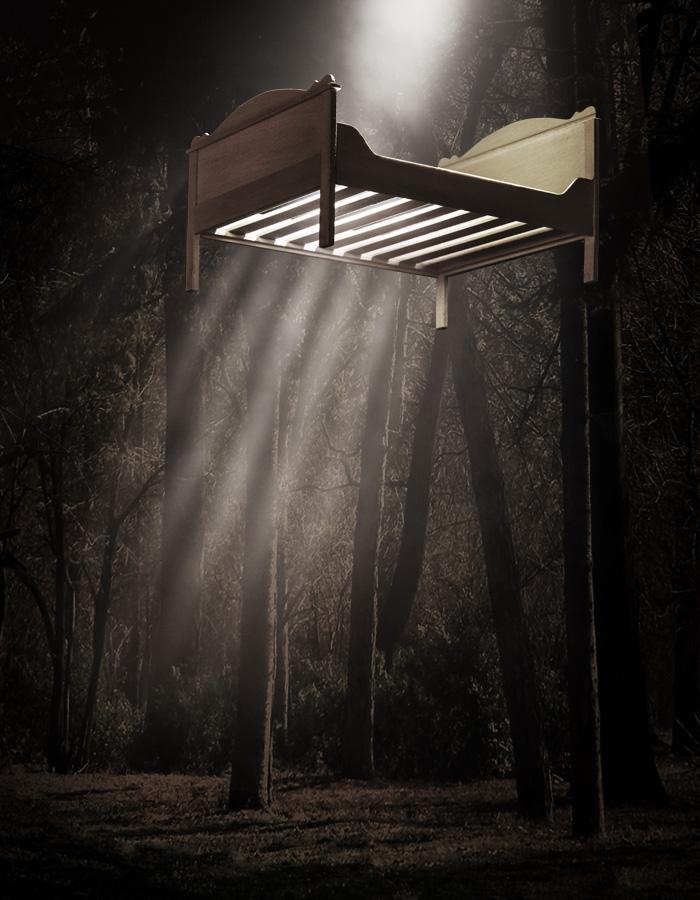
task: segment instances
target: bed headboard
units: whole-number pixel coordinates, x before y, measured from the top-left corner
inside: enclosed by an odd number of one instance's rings
[[[463,155],[439,160],[440,167],[554,193],[563,193],[576,178],[595,179],[596,112],[594,107],[588,107],[582,111],[575,113],[570,119],[540,118],[525,119],[506,126],[482,139]]]
[[[320,190],[319,246],[326,247],[333,243],[336,129],[336,94],[339,87],[332,75],[328,75],[305,90],[283,90],[266,92],[239,106],[221,123],[213,133],[195,137],[189,150],[188,213],[186,281],[188,290],[197,290],[199,278],[199,234],[265,207],[284,202],[305,192]]]

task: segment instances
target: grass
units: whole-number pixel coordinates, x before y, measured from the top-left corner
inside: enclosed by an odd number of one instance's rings
[[[216,777],[96,774],[64,776],[18,771],[0,775],[0,895],[4,898],[123,898],[158,897],[197,898],[396,898],[506,898],[512,900],[546,897],[700,898],[700,769],[666,761],[662,773],[671,798],[668,807],[658,810],[609,809],[607,839],[583,844],[569,838],[570,812],[560,785],[556,819],[552,828],[527,822],[516,816],[513,783],[504,779],[470,784],[360,783],[278,775],[274,810],[231,814],[225,812],[226,780]]]

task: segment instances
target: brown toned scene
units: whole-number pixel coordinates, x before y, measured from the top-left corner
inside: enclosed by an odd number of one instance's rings
[[[697,898],[700,894],[700,377],[700,12],[693,0],[319,0],[182,4],[48,0],[43,4],[10,2],[3,29],[0,189],[0,895],[4,900],[90,898],[500,898]]]

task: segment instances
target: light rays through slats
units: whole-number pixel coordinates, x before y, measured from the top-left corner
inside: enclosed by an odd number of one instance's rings
[[[319,267],[314,271],[305,266],[303,278],[292,275],[293,287],[289,289],[289,265],[278,267],[272,278],[269,271],[264,279],[249,287],[247,306],[253,310],[262,303],[262,298],[279,297],[285,300],[271,308],[267,316],[255,315],[245,317],[246,346],[265,346],[263,359],[258,360],[257,369],[270,374],[259,395],[267,398],[257,409],[247,410],[244,426],[236,430],[217,477],[216,503],[210,514],[209,526],[214,534],[232,526],[246,488],[243,475],[246,446],[254,455],[275,423],[277,380],[292,377],[290,369],[302,343],[306,374],[303,390],[310,393],[309,409],[316,406],[315,399],[333,377],[337,360],[343,351],[342,341],[328,337],[339,329],[338,318],[348,319],[350,303],[329,302],[329,273],[327,267]],[[286,481],[293,481],[302,462],[309,431],[307,423],[298,430],[298,446],[291,449],[286,475]],[[240,339],[236,345],[235,341],[227,352],[240,351]],[[267,332],[261,345],[260,328]],[[338,269],[337,277],[347,274]]]
[[[487,257],[494,248],[523,241],[523,247],[531,246],[533,237],[554,230],[546,227],[536,228],[519,220],[505,221],[492,214],[454,208],[337,185],[335,196],[335,241],[331,248],[319,248],[320,192],[315,191],[267,210],[232,222],[216,230],[215,234],[272,248],[310,253],[371,266],[396,267],[403,271],[434,275],[442,271],[454,269],[455,261],[467,256],[476,257],[482,251]],[[502,239],[487,240],[495,235],[511,232]]]
[[[545,227],[540,227],[485,243],[478,246],[465,249],[426,260],[418,264],[419,268],[431,266],[447,262],[453,259],[506,244],[532,237],[552,231],[552,229]],[[492,233],[497,229],[491,229]]]

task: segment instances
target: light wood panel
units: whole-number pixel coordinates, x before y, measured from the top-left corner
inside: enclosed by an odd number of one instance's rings
[[[505,127],[481,140],[462,156],[439,160],[439,167],[453,171],[495,179],[504,182],[555,193],[563,193],[578,178],[593,180],[595,176],[595,108],[590,107],[574,114],[570,119],[542,118],[521,120]]]

